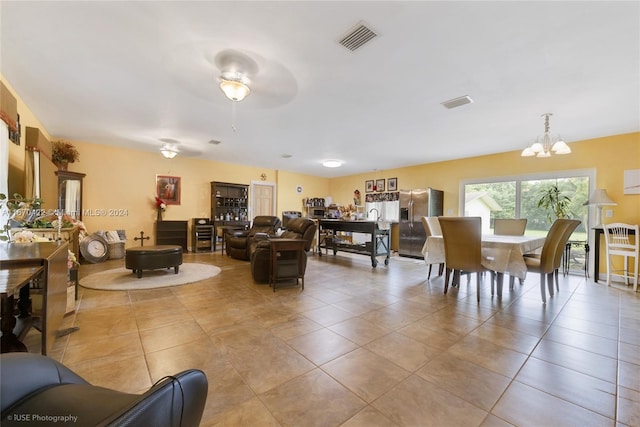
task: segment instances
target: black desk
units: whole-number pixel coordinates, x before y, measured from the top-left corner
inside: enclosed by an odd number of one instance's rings
[[[43,298],[40,330],[42,337],[41,352],[45,355],[49,353],[56,337],[66,311],[67,289],[67,264],[68,244],[55,242],[36,242],[32,243],[0,243],[0,281],[4,282],[3,278],[6,278],[7,287],[2,290],[4,303],[9,304],[8,300],[12,299],[17,289],[20,288],[20,298],[26,301],[17,301],[21,312],[28,311],[28,297],[29,287],[25,285],[31,280],[27,277],[31,271],[34,277],[38,278],[43,290]],[[9,328],[13,320],[3,314],[3,328]],[[14,329],[13,333],[18,338],[22,333]],[[26,317],[26,312],[21,314]]]
[[[597,284],[599,277],[600,255],[600,237],[604,234],[604,230],[601,226],[600,228],[595,227],[592,229],[594,232],[594,246],[595,250],[594,257],[594,280]],[[629,235],[635,235],[635,231],[633,229],[629,230]]]

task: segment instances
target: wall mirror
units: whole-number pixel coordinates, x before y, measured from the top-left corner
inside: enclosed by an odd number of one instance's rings
[[[72,217],[77,220],[82,220],[82,188],[83,178],[87,174],[59,170],[55,172],[58,177],[58,209],[62,209],[64,213]]]

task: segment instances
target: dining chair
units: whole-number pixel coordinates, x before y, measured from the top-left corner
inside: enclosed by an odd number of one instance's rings
[[[551,297],[554,293],[553,287],[554,273],[559,266],[562,253],[570,235],[581,222],[577,220],[565,219],[557,219],[552,225],[547,235],[539,257],[527,256],[523,257],[528,270],[540,273],[540,290],[543,303],[546,303],[546,296],[545,283],[546,281]]]
[[[524,235],[527,223],[527,219],[497,218],[494,221],[494,235],[509,235],[520,236]]]
[[[470,273],[475,272],[477,284],[477,301],[480,302],[480,286],[482,279],[482,272],[489,271],[482,264],[481,235],[481,217],[439,217],[439,224],[441,228],[444,242],[445,252],[445,282],[444,293],[447,294],[450,273],[454,269],[454,284],[459,280],[459,272],[462,271]],[[491,294],[494,295],[494,281],[495,277],[494,272],[491,272]]]
[[[425,217],[426,223],[428,224],[429,232],[430,232],[432,236],[442,236],[442,232],[438,217],[432,216],[427,216],[429,217]]]
[[[638,281],[638,268],[639,246],[640,237],[638,234],[639,226],[622,223],[603,224],[606,246],[607,270],[607,285],[610,286],[612,274],[622,277],[627,286],[630,280],[633,279],[633,291],[637,293]],[[612,260],[613,256],[623,256],[623,269],[615,269]],[[629,271],[629,257],[634,258],[634,267],[633,272]],[[635,232],[634,242],[631,241],[628,235]]]
[[[563,256],[569,256],[567,249],[567,245],[570,237],[577,227],[580,225],[581,221],[577,220],[569,220],[570,222],[563,222],[565,227],[562,233],[559,245],[554,255],[554,259],[553,263],[554,267],[554,279],[555,283],[556,291],[559,291],[559,271],[562,261]]]
[[[421,219],[426,236],[427,239],[435,234],[431,233],[431,228],[428,221],[429,217],[424,217],[424,215]],[[435,263],[427,261],[426,252],[427,242],[426,239],[424,244],[422,252],[425,257],[425,261],[429,267],[428,270],[428,280],[430,278],[432,267]],[[438,275],[442,275],[444,268],[444,263],[438,263],[439,267],[439,271]],[[437,217],[430,217],[435,219],[437,223]],[[437,226],[438,230],[440,229],[439,223]]]

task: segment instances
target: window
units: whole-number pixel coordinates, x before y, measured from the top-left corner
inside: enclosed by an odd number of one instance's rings
[[[570,270],[583,270],[586,262],[584,244],[588,242],[589,208],[583,205],[588,199],[595,181],[595,172],[591,170],[557,172],[552,174],[539,174],[464,181],[461,185],[461,211],[466,216],[481,216],[483,226],[483,233],[492,234],[494,228],[493,223],[496,218],[528,218],[525,235],[546,235],[555,216],[537,205],[543,192],[556,184],[561,194],[569,198],[568,209],[572,218],[583,221],[570,238],[570,242],[576,242],[572,246],[570,261]]]

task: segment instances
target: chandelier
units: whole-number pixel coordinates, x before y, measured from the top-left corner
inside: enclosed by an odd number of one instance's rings
[[[551,135],[550,132],[549,118],[553,113],[547,113],[542,115],[545,119],[545,130],[544,135],[538,137],[532,144],[528,146],[522,151],[521,156],[526,157],[534,156],[542,158],[551,157],[552,152],[556,154],[567,154],[571,153],[570,147],[563,141],[559,135]]]

